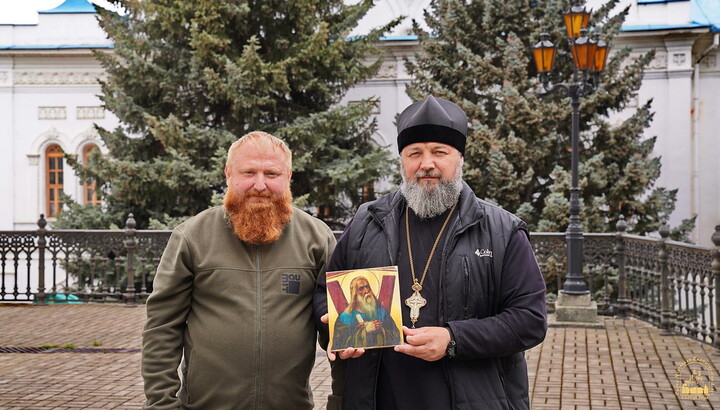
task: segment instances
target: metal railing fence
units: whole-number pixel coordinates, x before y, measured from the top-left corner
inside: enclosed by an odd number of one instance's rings
[[[680,333],[720,348],[720,299],[716,293],[720,278],[720,225],[716,226],[712,239],[715,247],[703,247],[668,240],[669,227],[661,227],[659,239],[627,234],[625,222],[621,216],[616,233],[584,233],[584,274],[593,299],[597,302],[599,314],[637,317],[661,328],[666,333]],[[42,215],[35,231],[0,231],[0,302],[21,302],[38,304],[91,302],[136,304],[143,303],[151,291],[154,272],[172,231],[135,230],[135,220],[130,213],[124,230],[45,230],[47,223]],[[549,299],[561,289],[566,270],[566,242],[564,233],[533,232],[531,242],[547,283]]]
[[[135,230],[135,221],[131,213],[123,230],[45,230],[47,223],[42,215],[38,223],[39,228],[35,231],[0,231],[0,302],[33,302],[37,304],[99,302],[134,304],[143,302],[151,292],[152,279],[171,232],[156,230]]]

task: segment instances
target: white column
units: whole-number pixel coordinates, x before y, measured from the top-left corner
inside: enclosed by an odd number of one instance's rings
[[[14,178],[15,142],[13,116],[12,57],[0,57],[0,230],[13,230],[13,218],[14,212],[12,199],[14,195]]]
[[[697,170],[698,174],[696,180],[698,215],[696,226],[697,237],[693,239],[699,244],[705,246],[714,246],[710,239],[714,231],[714,227],[720,223],[720,93],[720,64],[717,52],[707,56],[700,64],[699,99],[697,143]]]
[[[668,117],[665,122],[664,138],[658,140],[656,147],[662,158],[662,172],[657,185],[670,189],[678,189],[676,206],[669,222],[672,228],[676,226],[684,219],[692,217],[691,200],[692,196],[693,154],[691,147],[692,117],[691,113],[692,105],[692,49],[693,39],[665,40],[668,58],[666,106]]]

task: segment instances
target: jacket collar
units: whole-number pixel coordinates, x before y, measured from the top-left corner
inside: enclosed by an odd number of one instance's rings
[[[481,205],[482,201],[479,200],[467,183],[463,180],[463,188],[460,196],[459,211],[458,213],[460,221],[460,229],[478,222],[485,217],[485,208]]]

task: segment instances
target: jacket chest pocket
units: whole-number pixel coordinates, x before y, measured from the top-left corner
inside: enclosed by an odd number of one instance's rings
[[[468,255],[454,255],[449,262],[447,290],[446,295],[461,295],[460,298],[447,297],[450,319],[468,319],[489,316],[492,310],[489,304],[492,299],[491,294],[495,288],[492,258],[488,257],[480,257],[474,254]]]

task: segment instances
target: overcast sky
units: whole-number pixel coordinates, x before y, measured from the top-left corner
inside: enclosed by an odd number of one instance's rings
[[[66,0],[0,0],[0,24],[34,24],[38,22],[37,11],[49,10],[62,4]],[[91,2],[102,6],[108,6],[108,2],[101,0],[91,0]]]

